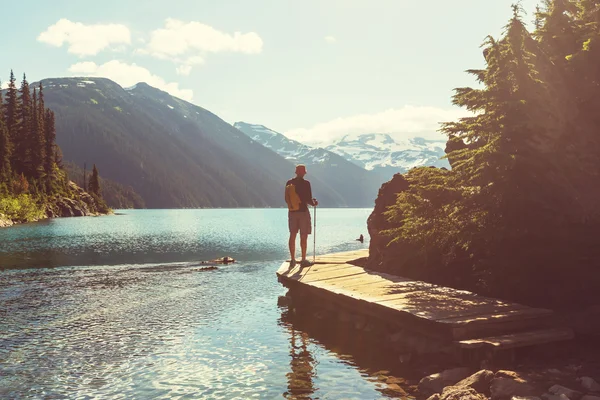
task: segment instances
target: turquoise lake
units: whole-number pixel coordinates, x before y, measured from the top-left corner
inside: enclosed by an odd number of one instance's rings
[[[287,249],[287,211],[283,209],[214,209],[210,210],[123,210],[112,216],[60,219],[0,229],[0,398],[90,399],[95,398],[126,399],[234,399],[265,398],[377,399],[391,396],[377,380],[376,365],[362,364],[335,343],[312,337],[289,322],[277,299],[287,291],[277,280],[275,271],[289,255]],[[316,254],[368,248],[368,238],[366,223],[371,209],[318,209]],[[198,271],[198,262],[228,255],[239,261],[212,271]],[[367,239],[363,245],[355,240],[361,233]],[[308,253],[312,255],[313,239],[310,235]]]

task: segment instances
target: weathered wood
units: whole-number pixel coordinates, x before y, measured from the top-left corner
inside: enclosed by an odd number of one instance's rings
[[[317,264],[303,268],[298,265],[289,269],[289,262],[283,263],[277,272],[280,282],[287,286],[335,304],[369,316],[376,317],[418,332],[458,343],[462,346],[477,346],[489,342],[508,344],[513,343],[535,344],[537,340],[562,340],[569,337],[568,330],[557,331],[539,330],[553,326],[553,312],[545,309],[533,308],[518,304],[480,296],[470,292],[437,286],[432,284],[369,270],[347,263],[368,256],[368,249],[320,256],[316,258]]]

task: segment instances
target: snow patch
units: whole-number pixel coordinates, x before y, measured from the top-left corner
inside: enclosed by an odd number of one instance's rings
[[[94,81],[88,80],[85,80],[81,81],[81,83],[88,84],[96,84],[96,82]]]
[[[166,106],[173,110],[175,108],[173,106],[169,105]]]
[[[124,89],[124,90],[129,91],[136,89],[137,85],[138,84],[133,84],[135,85],[125,88]]]

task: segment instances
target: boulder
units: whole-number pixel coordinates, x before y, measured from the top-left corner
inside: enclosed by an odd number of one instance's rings
[[[559,394],[561,395],[555,394],[543,394],[542,396],[543,400],[571,400],[564,394]]]
[[[583,393],[568,388],[560,385],[554,385],[548,389],[549,393],[559,396],[565,395],[569,400],[578,400],[582,397]]]
[[[490,384],[494,377],[494,373],[489,370],[482,370],[464,379],[457,383],[455,386],[462,387],[469,387],[480,393],[489,394]]]
[[[368,231],[370,236],[368,268],[376,270],[380,270],[384,269],[385,260],[392,249],[387,246],[390,240],[380,232],[393,227],[387,220],[384,214],[390,206],[396,203],[397,194],[402,192],[408,189],[409,185],[408,181],[400,174],[395,174],[391,180],[383,184],[378,193],[374,209],[367,221]]]
[[[477,392],[477,391],[470,387],[448,386],[443,391],[439,399],[442,400],[487,400],[486,396]]]
[[[510,399],[514,397],[519,397],[534,396],[537,394],[534,386],[527,382],[528,381],[514,371],[505,371],[501,370],[496,373],[490,384],[490,392],[492,400],[501,399]]]
[[[597,383],[593,378],[589,377],[581,377],[576,380],[580,382],[582,387],[587,391],[592,392],[600,392],[600,384]]]
[[[460,381],[466,378],[471,374],[471,369],[462,367],[461,368],[457,368],[446,370],[440,373],[433,374],[423,378],[418,385],[418,390],[422,397],[429,397],[436,393],[441,393],[445,387],[454,385]]]

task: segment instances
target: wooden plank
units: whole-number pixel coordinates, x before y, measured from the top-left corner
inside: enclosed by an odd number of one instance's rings
[[[532,308],[519,304],[506,302],[477,295],[467,291],[441,287],[428,283],[368,270],[346,263],[348,261],[368,256],[368,250],[361,250],[316,257],[319,264],[304,268],[297,266],[290,270],[289,263],[282,264],[277,273],[281,282],[287,286],[310,292],[342,307],[349,307],[352,311],[382,318],[391,323],[404,324],[412,329],[438,336],[443,335],[450,340],[475,339],[479,336],[500,337],[505,333],[528,330],[536,326],[551,326],[552,311]]]

